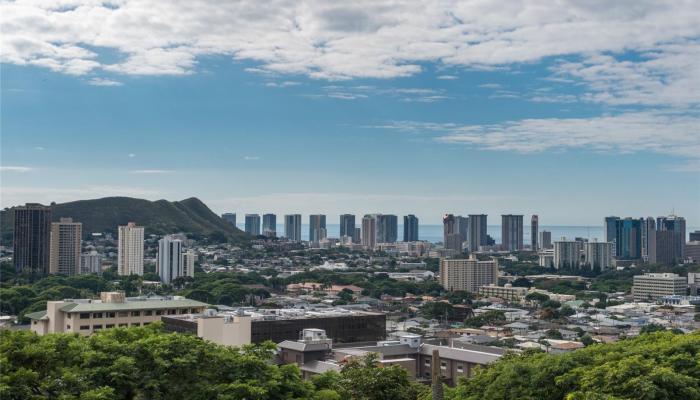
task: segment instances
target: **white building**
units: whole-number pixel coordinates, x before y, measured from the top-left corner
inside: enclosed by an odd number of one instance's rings
[[[686,295],[687,279],[676,274],[670,273],[645,273],[647,274],[634,276],[633,281],[632,293],[636,301],[647,300],[655,300],[664,296],[679,295]]]
[[[118,231],[118,271],[119,275],[143,275],[144,232],[144,227],[136,226],[134,222],[130,222],[125,226],[119,226]]]
[[[582,242],[566,240],[566,238],[562,238],[562,240],[554,242],[554,260],[553,264],[556,269],[574,269],[579,267],[581,262]]]
[[[158,248],[157,269],[162,282],[169,284],[175,279],[179,277],[185,276],[184,271],[183,244],[181,240],[173,238],[172,236],[166,236],[158,241]]]
[[[613,244],[610,242],[601,242],[593,241],[591,242],[585,242],[584,247],[585,263],[592,268],[598,268],[601,270],[605,270],[612,267],[612,249]]]
[[[477,260],[475,256],[471,255],[469,259],[442,259],[440,265],[440,283],[446,289],[451,291],[456,290],[464,290],[476,293],[480,287],[498,283],[498,265],[497,260],[481,261]]]
[[[90,274],[92,273],[99,274],[102,272],[101,267],[102,257],[97,251],[93,250],[88,253],[81,254],[80,269],[80,274]]]
[[[183,262],[182,260],[183,268],[183,276],[194,277],[195,263],[197,256],[193,251],[189,250],[182,254]]]

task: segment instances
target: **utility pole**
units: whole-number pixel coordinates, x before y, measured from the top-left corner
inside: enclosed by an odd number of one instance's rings
[[[434,349],[432,353],[432,365],[431,372],[432,400],[443,400],[444,396],[443,389],[441,373],[441,362],[439,353],[439,349]]]

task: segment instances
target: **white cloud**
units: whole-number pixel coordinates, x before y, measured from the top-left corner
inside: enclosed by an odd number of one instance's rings
[[[170,170],[154,169],[144,169],[140,170],[134,170],[130,171],[130,173],[135,174],[167,174],[175,172],[175,171]]]
[[[700,116],[694,115],[675,114],[657,111],[641,111],[589,118],[568,118],[528,119],[488,125],[463,125],[451,123],[427,123],[408,121],[400,121],[374,127],[413,133],[425,133],[432,134],[438,142],[463,145],[479,149],[494,151],[507,151],[521,153],[568,150],[572,149],[620,154],[636,152],[648,152],[673,156],[689,160],[700,159],[700,136],[698,132],[700,125]]]
[[[23,173],[30,172],[35,170],[36,169],[32,167],[22,166],[0,166],[0,171],[5,172],[16,172]]]
[[[243,159],[247,161],[256,161],[260,159],[260,157],[258,156],[244,156]]]
[[[36,146],[35,145],[34,150],[41,151],[45,150],[45,147],[41,146]]]
[[[268,87],[282,88],[301,85],[300,84],[300,82],[294,81],[285,81],[281,82],[268,82],[264,85]]]
[[[124,85],[121,82],[109,79],[103,78],[96,78],[89,79],[88,84],[95,86],[120,86]]]
[[[128,156],[129,158],[133,158],[136,157],[136,154],[132,153],[129,153]]]
[[[2,61],[22,65],[37,65],[67,74],[81,75],[101,70],[134,75],[182,75],[196,72],[198,57],[221,55],[256,63],[247,70],[268,75],[300,74],[319,79],[384,78],[404,77],[421,72],[425,63],[476,70],[492,70],[551,57],[577,56],[580,61],[566,60],[553,71],[556,79],[586,82],[591,90],[590,100],[616,104],[698,104],[697,70],[700,9],[694,1],[625,0],[613,2],[573,0],[543,3],[537,0],[511,2],[457,1],[398,2],[377,0],[340,3],[312,0],[297,2],[291,0],[223,2],[216,1],[176,2],[122,0],[110,6],[100,1],[73,1],[67,10],[61,1],[20,0],[2,3]],[[102,60],[98,53],[103,47],[123,56],[117,62]],[[637,53],[639,57],[621,57],[626,52]]]
[[[458,79],[458,77],[453,75],[440,75],[436,78],[442,80],[454,80]]]

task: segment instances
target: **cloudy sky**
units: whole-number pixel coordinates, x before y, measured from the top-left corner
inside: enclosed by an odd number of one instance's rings
[[[366,1],[341,2],[291,1],[83,1],[20,0],[0,2],[2,81],[2,207],[30,201],[46,203],[116,195],[175,200],[197,195],[218,212],[326,213],[371,212],[415,213],[426,222],[438,223],[442,213],[538,213],[543,225],[600,225],[605,215],[642,216],[675,213],[700,226],[700,7],[696,1],[426,1],[420,2]]]

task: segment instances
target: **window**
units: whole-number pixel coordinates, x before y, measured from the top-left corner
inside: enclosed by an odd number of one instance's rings
[[[464,366],[460,365],[458,367],[457,365],[457,370],[459,373],[463,373],[463,367]]]
[[[66,325],[66,329],[69,330],[71,329],[71,326],[70,325]]]
[[[124,311],[122,311],[118,313],[118,316],[121,317],[128,317],[128,312]]]
[[[127,327],[128,325],[128,323],[121,323],[117,326],[122,327]]]
[[[38,321],[34,320],[31,322],[35,325],[38,323],[36,322]]]
[[[90,329],[89,325],[81,325],[80,328],[80,330],[88,330]]]
[[[107,312],[106,314],[106,318],[114,318],[116,317],[116,313],[114,312]]]
[[[145,322],[144,321],[143,326],[146,326],[150,324],[150,322]]]
[[[151,310],[146,310],[145,312],[144,310],[144,315],[147,316],[151,316],[153,315],[153,311]]]
[[[189,309],[181,309],[179,313],[182,314],[187,314],[188,310]]]
[[[134,327],[138,327],[142,325],[139,323],[132,323],[131,326]]]
[[[90,313],[80,313],[80,319],[89,319],[90,317]]]
[[[431,364],[430,360],[428,359],[425,360],[425,365],[428,366]]]
[[[67,318],[70,319],[72,318],[72,314],[71,313],[67,313]]]
[[[163,310],[156,310],[156,315],[158,316],[163,315]]]
[[[140,316],[141,314],[141,312],[139,311],[132,311],[131,314],[131,316]]]
[[[447,363],[443,361],[442,363],[441,361],[441,369],[446,369],[447,365]]]
[[[173,315],[177,313],[177,310],[175,309],[171,309],[169,310],[168,311],[168,315]]]

